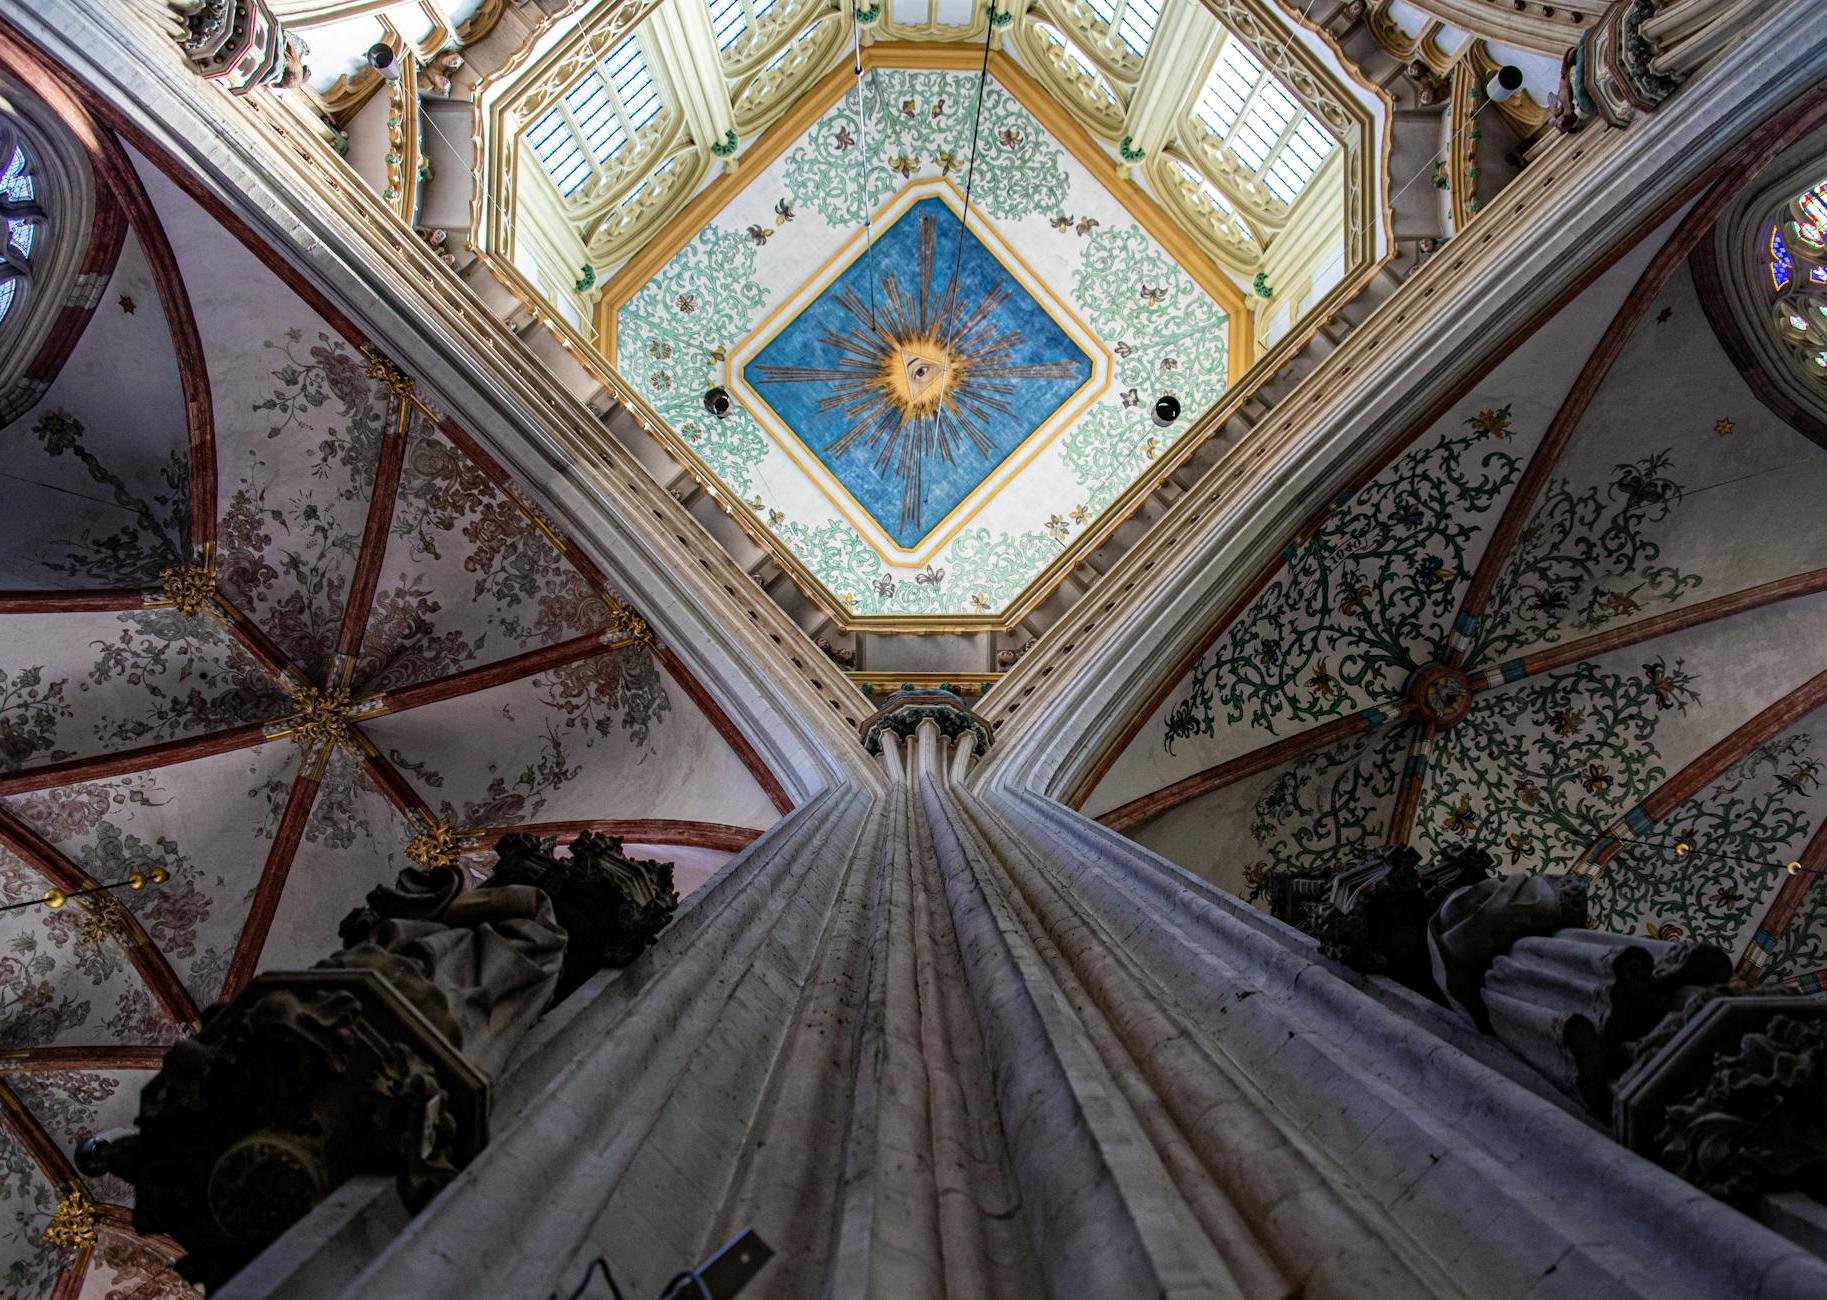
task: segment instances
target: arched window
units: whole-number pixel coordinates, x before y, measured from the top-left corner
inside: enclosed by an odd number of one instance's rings
[[[32,253],[44,215],[38,199],[32,161],[25,148],[4,125],[0,125],[0,158],[6,159],[4,171],[0,173],[0,213],[5,219],[4,245],[0,249],[0,323],[4,321],[20,300],[31,275]]]
[[[660,97],[637,38],[631,35],[617,45],[562,96],[559,103],[533,124],[526,137],[562,196],[570,197],[626,147],[661,111]]]
[[[1226,34],[1224,46],[1194,110],[1200,122],[1222,141],[1223,147],[1284,204],[1292,204],[1316,173],[1337,142],[1325,128],[1234,34]]]
[[[1771,292],[1776,296],[1772,309],[1775,326],[1807,373],[1817,380],[1827,380],[1827,180],[1821,180],[1791,199],[1778,213],[1763,247]]]

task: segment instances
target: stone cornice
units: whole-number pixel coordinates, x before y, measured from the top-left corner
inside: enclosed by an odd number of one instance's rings
[[[1634,231],[1670,216],[1739,139],[1823,77],[1827,50],[1752,35],[1726,70],[1701,74],[1675,98],[1628,131],[1592,131],[1554,142],[1507,190],[1226,453],[1005,677],[979,710],[997,733],[997,745],[977,779],[1063,796],[1097,764],[1103,746],[1210,634],[1212,612],[1229,604],[1292,527],[1398,435],[1410,430],[1519,340],[1490,329],[1495,320],[1527,323],[1569,298]],[[1786,0],[1761,17],[1771,31],[1788,30],[1810,10],[1809,0]]]
[[[861,696],[698,524],[449,270],[278,102],[268,95],[232,97],[197,77],[145,8],[123,3],[29,0],[8,15],[15,27],[95,88],[127,127],[191,171],[213,204],[244,223],[346,313],[351,324],[419,378],[422,391],[486,442],[523,480],[541,486],[556,514],[689,665],[800,801],[832,781],[879,784],[879,772],[855,743],[855,727],[869,711]]]

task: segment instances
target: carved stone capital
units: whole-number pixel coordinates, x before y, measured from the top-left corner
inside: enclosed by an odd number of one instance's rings
[[[965,734],[973,736],[973,752],[980,757],[988,750],[992,740],[989,729],[964,703],[962,698],[949,689],[908,689],[893,694],[861,727],[865,750],[873,755],[881,752],[881,736],[888,732],[906,740],[912,738],[922,722],[933,721],[948,741]]]

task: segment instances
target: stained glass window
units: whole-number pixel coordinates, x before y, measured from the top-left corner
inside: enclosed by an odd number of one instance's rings
[[[1779,228],[1773,228],[1770,237],[1770,270],[1774,289],[1778,292],[1785,291],[1791,283],[1793,274],[1793,264],[1785,241]]]
[[[28,203],[36,197],[36,185],[30,170],[30,162],[23,148],[15,144],[4,171],[0,173],[0,194],[10,203]],[[36,221],[20,217],[13,217],[6,220],[6,258],[0,264],[10,263],[15,267],[30,256],[37,236]],[[17,298],[21,276],[16,269],[0,273],[0,320],[4,320]]]

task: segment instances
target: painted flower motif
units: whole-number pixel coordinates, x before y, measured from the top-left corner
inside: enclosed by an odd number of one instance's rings
[[[838,594],[838,600],[854,611],[857,599],[853,591],[846,591]]]
[[[758,247],[765,245],[775,232],[771,227],[763,227],[758,224],[752,224],[747,227],[748,238]]]
[[[1119,394],[1123,408],[1133,408],[1139,404],[1139,394],[1136,388],[1132,387]]]
[[[1532,780],[1523,780],[1516,788],[1517,799],[1524,807],[1534,807],[1540,800],[1542,793],[1541,787]]]
[[[1140,284],[1137,290],[1138,297],[1144,306],[1157,307],[1165,302],[1169,292],[1167,286],[1152,286],[1145,284]]]
[[[1391,514],[1391,523],[1399,527],[1414,528],[1421,526],[1425,521],[1425,516],[1421,510],[1410,501],[1405,499],[1398,502]]]
[[[1595,593],[1595,599],[1602,604],[1607,618],[1625,617],[1638,612],[1641,607],[1630,592],[1613,592],[1601,590]]]
[[[983,592],[972,593],[969,601],[972,611],[976,613],[986,613],[990,611],[990,605]]]
[[[1583,726],[1584,710],[1571,706],[1567,706],[1558,711],[1554,716],[1551,723],[1554,733],[1561,736],[1571,736],[1577,734]]]
[[[1118,340],[1112,349],[1118,357],[1125,359],[1134,354],[1136,350],[1134,346],[1124,340]]]
[[[912,98],[907,98],[902,101],[900,105],[900,111],[902,115],[910,118],[917,115],[918,104],[916,99]]]
[[[1082,238],[1087,236],[1101,224],[1097,219],[1089,216],[1081,216],[1073,227],[1075,234]]]
[[[1143,443],[1142,449],[1146,457],[1151,461],[1157,457],[1161,447],[1160,440],[1151,434]]]
[[[1679,685],[1669,674],[1664,660],[1659,660],[1641,665],[1646,679],[1655,697],[1658,710],[1663,711],[1676,707],[1679,703],[1678,695]]]
[[[648,340],[648,353],[653,359],[662,361],[670,359],[673,354],[673,347],[672,342],[657,338]]]
[[[758,494],[750,497],[746,503],[751,509],[757,512],[761,512],[766,508],[763,498]]]
[[[795,211],[786,198],[778,198],[774,208],[775,214],[780,223],[784,224],[795,219]]]
[[[1315,670],[1306,680],[1305,684],[1312,689],[1320,700],[1330,702],[1336,694],[1338,686],[1337,680],[1329,671],[1326,659],[1323,657],[1318,660]]]
[[[1512,435],[1511,424],[1512,417],[1510,403],[1501,408],[1488,408],[1480,412],[1468,421],[1477,432],[1488,437],[1507,438]]]
[[[1075,524],[1082,525],[1088,521],[1089,515],[1089,510],[1086,504],[1081,503],[1070,511],[1070,518]]]
[[[942,174],[948,176],[953,172],[959,170],[962,165],[956,153],[950,150],[941,150],[935,154],[935,162]]]
[[[1282,653],[1282,648],[1278,640],[1271,638],[1263,638],[1259,641],[1256,657],[1258,662],[1266,666],[1273,666],[1281,661]]]
[[[787,516],[783,511],[776,509],[770,509],[767,515],[768,523],[771,527],[777,527],[786,521]]]
[[[1601,794],[1609,790],[1615,781],[1606,764],[1595,761],[1586,766],[1580,774],[1580,784],[1591,794]]]
[[[1734,909],[1742,903],[1744,897],[1734,885],[1721,885],[1709,897],[1709,903],[1715,908],[1721,911],[1729,911]]]
[[[876,594],[884,599],[893,599],[897,588],[897,584],[891,575],[884,574],[874,579],[873,588]]]
[[[1450,833],[1459,834],[1469,833],[1475,826],[1479,820],[1470,803],[1468,796],[1462,794],[1454,807],[1444,814],[1442,819],[1444,828]]]
[[[1065,214],[1058,214],[1049,219],[1049,223],[1053,229],[1062,233],[1071,231],[1074,223],[1074,218]]]
[[[1366,612],[1366,598],[1371,595],[1372,589],[1363,579],[1361,574],[1352,573],[1346,576],[1343,583],[1340,607],[1342,613],[1349,617],[1358,617]]]
[[[1563,589],[1551,586],[1544,586],[1536,591],[1529,603],[1537,611],[1548,613],[1565,608],[1568,603],[1568,595]]]
[[[1506,836],[1505,845],[1510,854],[1510,865],[1517,866],[1524,857],[1533,855],[1535,848],[1535,841],[1533,835],[1522,832],[1513,832]]]
[[[1004,128],[998,134],[997,139],[999,144],[1006,149],[1019,149],[1025,140],[1022,133],[1012,128]]]
[[[653,373],[652,381],[656,390],[662,392],[670,391],[673,385],[673,378],[669,371],[660,370]]]
[[[1443,585],[1454,576],[1453,572],[1442,558],[1431,555],[1424,555],[1417,565],[1416,570],[1417,581],[1425,588],[1434,588]]]
[[[1179,363],[1178,359],[1172,356],[1167,356],[1162,358],[1159,364],[1159,368],[1164,372],[1173,372],[1179,369]]]
[[[1681,925],[1673,923],[1659,923],[1645,920],[1644,925],[1645,934],[1650,938],[1669,942],[1681,940],[1686,937],[1686,931]]]
[[[1805,759],[1794,763],[1787,772],[1778,774],[1777,780],[1784,788],[1796,793],[1804,793],[1811,787],[1820,787],[1820,763],[1811,759]]]
[[[1069,534],[1070,526],[1065,518],[1055,512],[1046,520],[1044,526],[1049,535],[1057,541],[1064,541]]]
[[[1715,421],[1713,428],[1716,433],[1721,436],[1728,436],[1734,432],[1735,424],[1731,419],[1723,417]]]
[[[55,458],[80,443],[84,429],[81,422],[60,411],[47,413],[34,424],[34,431],[40,439],[46,452]]]
[[[676,309],[682,314],[692,314],[696,312],[699,304],[696,295],[688,293],[681,293],[675,300]]]
[[[923,571],[916,575],[915,580],[916,584],[923,585],[937,586],[943,582],[946,570],[937,568],[929,563]]]
[[[930,106],[929,113],[930,118],[935,120],[943,116],[946,111],[946,101],[942,96]]]
[[[856,144],[856,138],[850,131],[847,124],[841,124],[833,137],[832,142],[833,151],[839,153],[845,152]]]
[[[909,177],[918,170],[921,164],[918,156],[910,156],[904,153],[889,161],[889,168],[905,178]]]
[[[1270,865],[1267,861],[1258,861],[1245,868],[1244,879],[1249,888],[1248,897],[1250,901],[1258,901],[1268,893],[1272,885],[1272,875]]]

